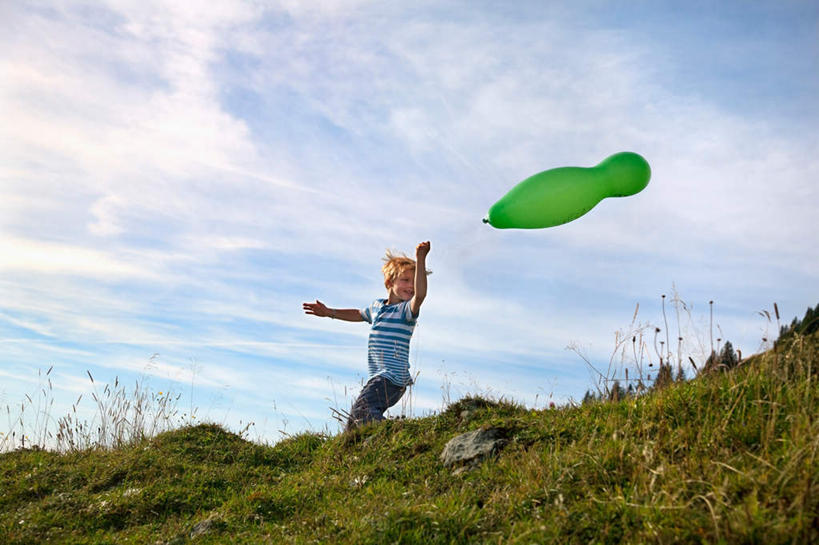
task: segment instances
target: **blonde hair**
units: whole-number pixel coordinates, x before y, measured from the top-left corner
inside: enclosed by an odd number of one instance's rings
[[[416,261],[402,253],[398,255],[388,249],[383,259],[384,263],[382,270],[384,277],[385,287],[389,287],[404,271],[416,269]],[[424,270],[427,275],[431,274],[430,270]]]

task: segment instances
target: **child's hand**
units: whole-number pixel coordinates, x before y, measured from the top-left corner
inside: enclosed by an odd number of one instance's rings
[[[318,300],[314,303],[303,303],[303,308],[306,314],[314,315],[320,317],[326,317],[331,315],[329,309],[323,303]]]
[[[424,259],[431,249],[429,240],[418,244],[416,248],[416,259],[419,260]]]

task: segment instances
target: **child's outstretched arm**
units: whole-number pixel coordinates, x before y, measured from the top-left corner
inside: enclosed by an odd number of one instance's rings
[[[323,317],[329,317],[335,319],[339,319],[352,322],[359,322],[364,321],[363,317],[358,309],[339,309],[329,308],[317,299],[314,303],[303,303],[303,309],[307,315],[308,314]]]
[[[416,248],[416,264],[414,284],[414,295],[410,304],[410,308],[414,316],[418,317],[421,306],[427,294],[427,277],[425,261],[426,257],[430,250],[430,242],[426,241],[418,244]]]

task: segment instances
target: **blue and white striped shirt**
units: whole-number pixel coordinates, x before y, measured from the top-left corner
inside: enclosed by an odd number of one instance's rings
[[[409,300],[387,306],[387,299],[377,299],[369,307],[360,310],[361,315],[364,320],[372,324],[368,344],[368,369],[370,378],[383,375],[394,384],[398,386],[406,386],[412,383],[409,371],[409,358],[410,340],[416,324],[416,319],[412,314]]]

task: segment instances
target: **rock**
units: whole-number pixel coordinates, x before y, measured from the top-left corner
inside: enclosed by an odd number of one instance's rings
[[[502,430],[498,428],[490,428],[485,430],[481,429],[459,435],[448,442],[443,451],[440,458],[445,466],[476,464],[485,458],[498,451],[505,443]]]
[[[215,524],[215,520],[213,518],[209,518],[196,524],[191,528],[190,534],[190,538],[193,539],[199,536],[204,535],[210,532],[213,528]]]

